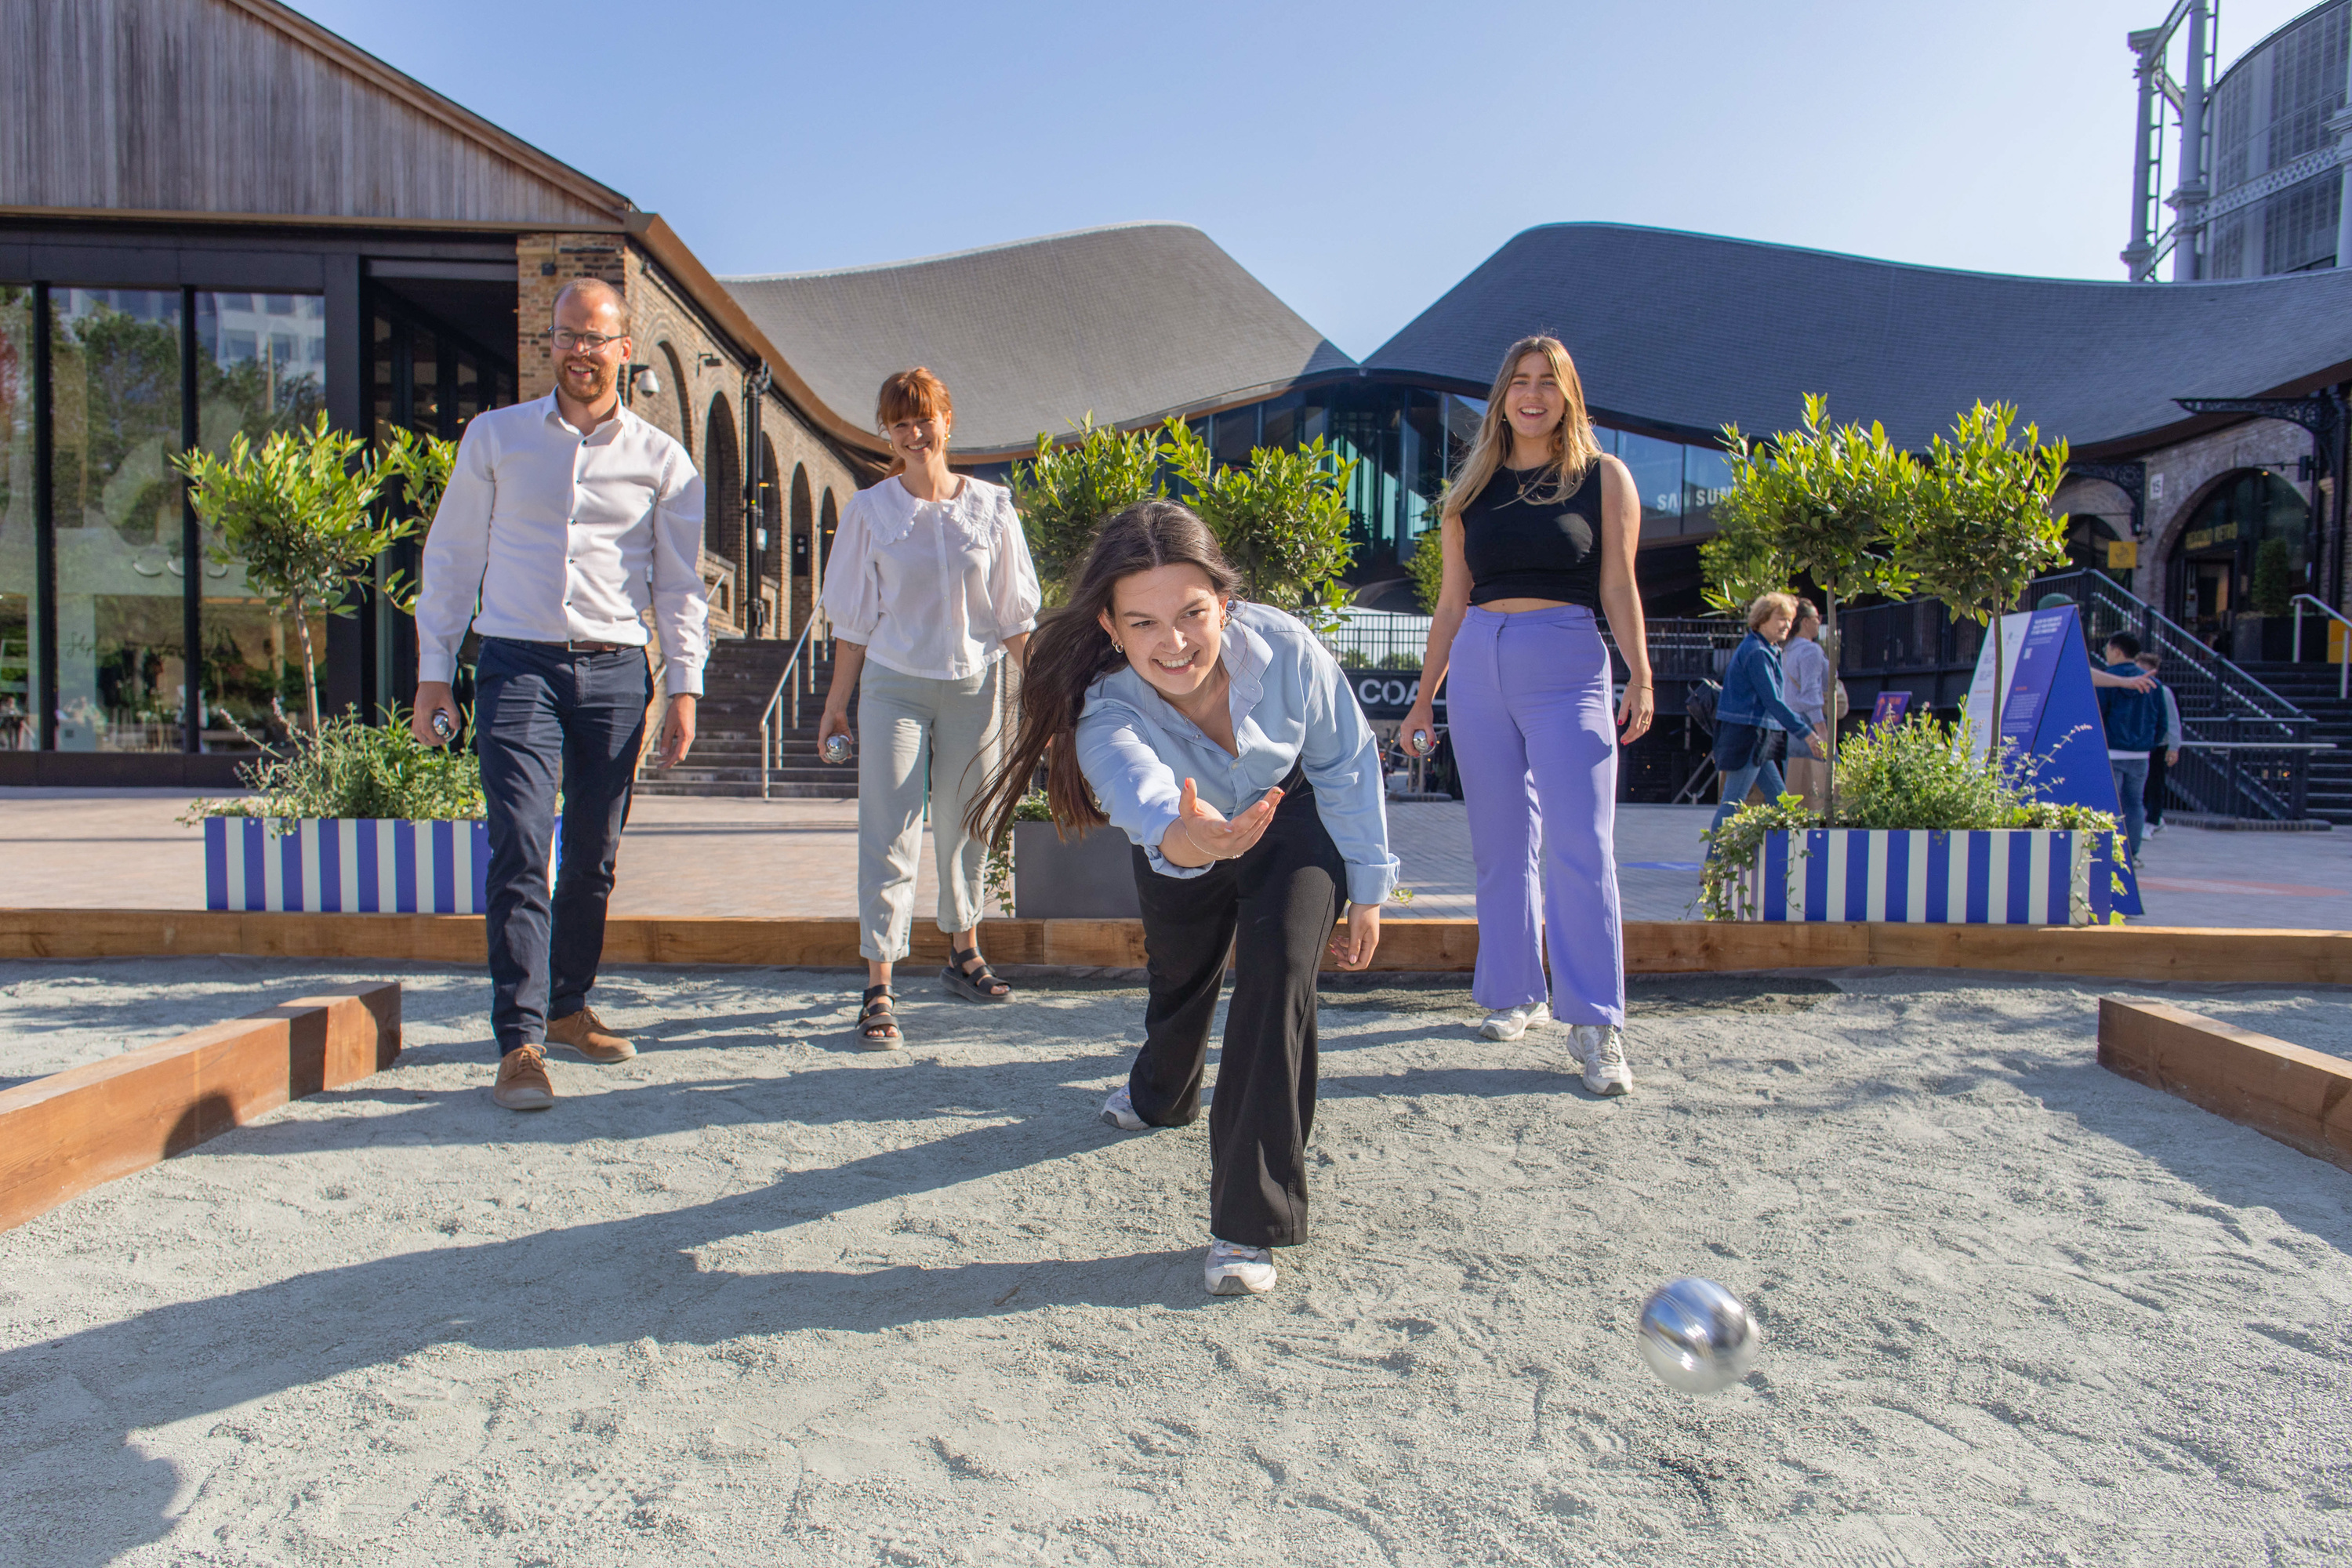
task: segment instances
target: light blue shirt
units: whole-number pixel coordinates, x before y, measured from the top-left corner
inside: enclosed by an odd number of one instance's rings
[[[1229,709],[1238,755],[1231,754],[1167,701],[1130,666],[1115,670],[1090,688],[1075,733],[1079,765],[1110,821],[1145,849],[1153,870],[1177,879],[1199,876],[1206,868],[1184,868],[1164,858],[1159,846],[1177,816],[1182,781],[1192,777],[1200,799],[1231,817],[1302,767],[1324,826],[1347,865],[1350,902],[1378,906],[1394,890],[1399,868],[1386,840],[1384,786],[1377,742],[1335,659],[1299,620],[1268,606],[1237,602],[1227,623],[1220,659],[1229,679]]]

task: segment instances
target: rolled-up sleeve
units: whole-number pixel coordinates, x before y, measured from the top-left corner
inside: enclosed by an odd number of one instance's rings
[[[1390,850],[1385,820],[1385,791],[1378,742],[1336,660],[1318,644],[1307,651],[1307,722],[1299,764],[1315,792],[1318,814],[1348,868],[1348,898],[1354,904],[1377,905],[1384,902],[1397,885],[1400,865]]]
[[[1042,603],[1042,591],[1019,517],[1007,494],[1002,501],[999,531],[991,568],[989,585],[996,639],[1000,641],[1034,630],[1036,614]]]
[[[655,510],[651,589],[656,627],[664,652],[664,684],[667,693],[701,695],[709,647],[708,590],[699,574],[699,552],[704,531],[704,481],[683,451],[674,451],[664,475]]]
[[[494,440],[489,421],[471,422],[461,437],[451,474],[436,509],[422,554],[415,618],[418,642],[418,678],[421,682],[448,683],[454,679],[458,648],[476,615],[487,567],[490,521],[496,495]]]
[[[882,614],[878,576],[870,544],[871,531],[863,491],[844,509],[825,570],[821,604],[836,637],[863,645],[872,642]]]
[[[1177,816],[1182,784],[1172,768],[1152,749],[1133,714],[1114,703],[1085,713],[1076,726],[1075,736],[1080,768],[1111,823],[1144,849],[1154,872],[1183,879],[1202,875],[1207,867],[1186,868],[1166,859],[1159,846]]]

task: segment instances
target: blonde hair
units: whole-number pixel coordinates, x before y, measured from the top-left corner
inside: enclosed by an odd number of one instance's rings
[[[1750,605],[1748,614],[1748,626],[1752,631],[1759,630],[1767,622],[1782,614],[1788,615],[1793,623],[1797,616],[1799,601],[1791,595],[1782,592],[1769,592],[1758,596]]]
[[[1507,350],[1493,384],[1476,436],[1449,486],[1444,510],[1454,518],[1485,489],[1509,455],[1512,434],[1506,407],[1509,388],[1521,360],[1530,353],[1542,353],[1563,395],[1566,408],[1551,437],[1551,484],[1547,491],[1530,493],[1527,499],[1542,505],[1563,501],[1583,482],[1590,468],[1602,455],[1592,428],[1580,377],[1568,350],[1556,337],[1534,334],[1517,341]]]

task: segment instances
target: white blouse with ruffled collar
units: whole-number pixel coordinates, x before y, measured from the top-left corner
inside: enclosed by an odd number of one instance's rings
[[[839,638],[866,645],[867,658],[901,673],[931,679],[961,679],[978,673],[1003,654],[1003,640],[1033,630],[1043,594],[1009,490],[966,476],[953,498],[919,501],[895,476],[853,496],[841,517],[825,572],[821,602]]]

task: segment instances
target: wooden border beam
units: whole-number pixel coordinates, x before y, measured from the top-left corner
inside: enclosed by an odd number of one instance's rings
[[[400,1050],[400,987],[386,983],[335,988],[0,1091],[0,1229],[11,1228],[94,1186],[142,1170],[299,1098],[359,1080],[392,1064]]]
[[[2097,1060],[2111,1071],[2195,1104],[2352,1173],[2352,1062],[2165,1005],[2104,997],[2100,1001]]]
[[[1969,969],[2147,981],[2248,981],[2294,984],[2352,984],[2352,931],[2131,927],[2059,927],[1838,922],[1629,921],[1623,929],[1627,972],[1658,973],[1883,966]],[[487,954],[481,917],[150,910],[0,910],[0,958],[38,959],[222,954],[378,962],[396,960],[480,965]],[[609,920],[604,957],[611,963],[858,967],[858,924],[850,918],[637,916]],[[987,921],[983,938],[992,960],[1011,963],[1139,968],[1145,960],[1138,921]],[[1467,973],[1477,958],[1475,921],[1402,918],[1384,921],[1376,970]],[[917,922],[910,961],[945,963],[949,942],[927,922]]]

